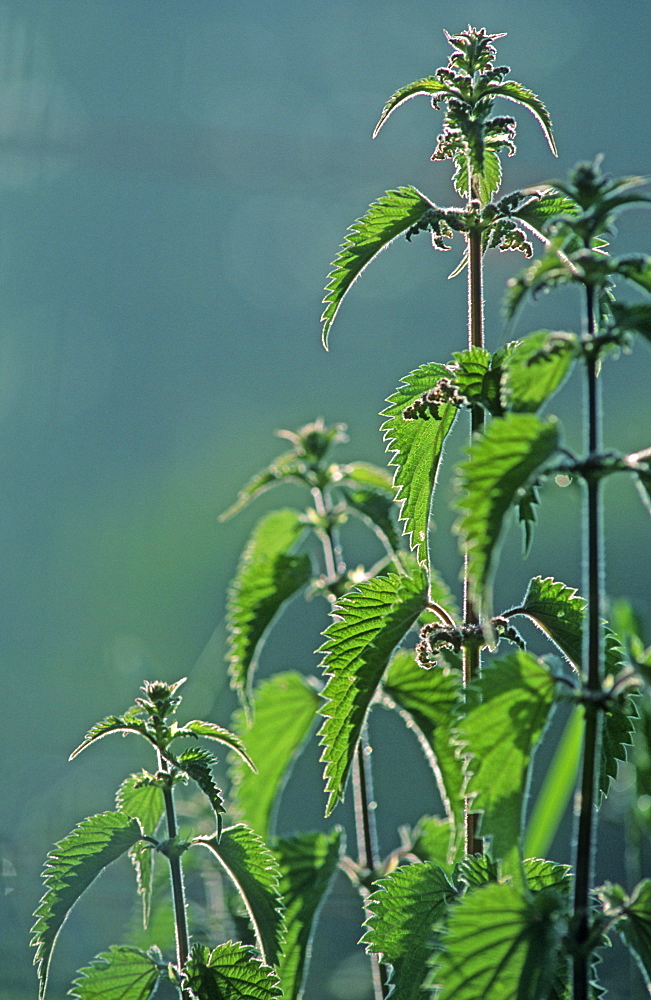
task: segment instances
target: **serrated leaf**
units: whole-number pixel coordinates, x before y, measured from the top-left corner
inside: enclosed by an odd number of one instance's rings
[[[400,506],[400,519],[405,522],[404,529],[419,561],[426,565],[428,561],[427,542],[432,498],[445,439],[456,417],[457,409],[451,401],[441,404],[438,418],[407,420],[403,418],[403,411],[436,385],[438,381],[451,375],[448,367],[433,363],[422,366],[404,378],[396,391],[387,401],[390,405],[380,414],[388,418],[381,426],[387,451],[392,453],[391,465],[395,467],[394,485],[397,489],[396,498]]]
[[[136,733],[142,736],[155,746],[157,745],[155,735],[146,721],[131,713],[127,713],[122,716],[109,716],[96,724],[89,730],[83,741],[70,755],[69,760],[73,759],[92,743],[112,733]]]
[[[214,723],[198,720],[192,720],[176,730],[174,738],[187,736],[191,737],[211,739],[222,744],[235,753],[247,764],[249,768],[255,771],[255,766],[244,744],[237,734],[231,732]]]
[[[523,557],[528,556],[533,540],[533,530],[537,520],[536,509],[539,503],[538,487],[538,483],[534,482],[522,491],[518,501],[517,508],[518,519],[523,530],[523,540],[522,549]]]
[[[334,622],[324,632],[326,641],[319,651],[324,654],[322,666],[329,678],[323,694],[326,701],[321,713],[327,718],[319,733],[324,750],[321,759],[325,764],[326,791],[329,795],[326,811],[327,816],[343,795],[357,745],[370,705],[386,669],[391,654],[411,628],[427,602],[426,576],[419,570],[412,576],[392,574],[367,581],[339,601],[333,611]]]
[[[551,220],[563,215],[572,215],[577,213],[577,205],[573,199],[556,191],[551,187],[544,187],[540,193],[540,197],[529,198],[521,205],[513,210],[510,214],[524,222],[527,227],[532,230],[539,236],[544,239],[544,226]]]
[[[277,457],[266,467],[254,475],[238,494],[236,501],[226,510],[218,516],[220,521],[227,520],[243,509],[255,498],[276,484],[288,481],[307,483],[307,466],[303,457],[298,455],[296,451],[292,450]]]
[[[643,879],[628,897],[620,886],[607,884],[601,888],[600,895],[606,902],[606,915],[610,918],[620,913],[615,926],[622,939],[634,957],[644,978],[647,988],[651,991],[651,879]]]
[[[610,305],[617,329],[639,334],[644,337],[647,341],[651,341],[651,303],[647,302],[630,304],[613,301]]]
[[[281,893],[285,906],[287,934],[279,967],[279,974],[284,1000],[295,1000],[302,995],[302,986],[310,957],[312,940],[319,911],[327,895],[338,866],[342,843],[343,831],[336,827],[330,834],[318,833],[304,833],[294,837],[277,840],[272,847],[281,872]]]
[[[96,956],[88,967],[80,969],[69,995],[78,1000],[148,1000],[156,988],[162,971],[150,955],[139,949],[127,946],[112,946],[109,950]]]
[[[374,139],[388,118],[397,107],[416,96],[423,95],[432,97],[435,101],[450,96],[450,88],[435,76],[421,79],[401,88],[390,97],[383,109],[382,113],[373,133]]]
[[[559,899],[552,889],[530,898],[508,883],[489,883],[462,897],[452,909],[442,943],[442,951],[434,970],[434,978],[442,985],[436,1000],[546,1000],[553,985],[564,924],[558,919]]]
[[[497,882],[499,878],[499,870],[497,862],[492,860],[486,853],[482,855],[466,855],[454,866],[453,873],[454,884],[470,889],[476,888],[491,882]]]
[[[517,499],[520,491],[525,489],[558,448],[558,426],[554,418],[543,421],[531,414],[508,414],[504,418],[492,420],[483,436],[475,438],[466,461],[459,466],[460,498],[457,505],[462,514],[456,526],[467,555],[471,598],[476,607],[489,619],[492,600],[491,585],[497,551],[502,535],[506,516]]]
[[[419,222],[426,213],[435,206],[414,187],[408,186],[389,191],[370,206],[366,213],[351,226],[338,254],[333,263],[333,269],[328,276],[323,302],[325,306],[321,319],[323,324],[323,344],[327,348],[329,331],[344,297],[352,285],[375,256],[397,238]]]
[[[190,747],[176,758],[176,766],[195,782],[208,799],[217,819],[218,824],[222,823],[220,818],[225,811],[224,801],[221,789],[217,786],[212,773],[212,769],[217,762],[214,756],[201,747]]]
[[[418,859],[434,863],[448,873],[463,848],[458,824],[447,818],[443,819],[437,816],[423,816],[418,822],[411,834],[410,850]]]
[[[268,514],[256,526],[245,549],[229,591],[227,609],[227,624],[229,636],[229,650],[228,654],[231,682],[246,706],[250,706],[252,677],[268,628],[285,603],[309,582],[311,575],[311,563],[308,554],[293,555],[293,551],[306,531],[297,511],[290,509],[281,509]]]
[[[243,711],[237,714],[237,727],[246,741],[257,768],[256,774],[237,760],[232,770],[233,790],[236,806],[243,820],[263,839],[267,839],[272,829],[275,807],[291,770],[313,728],[319,703],[319,696],[315,686],[297,673],[286,672],[275,675],[260,685],[255,692],[252,717],[249,721]]]
[[[458,895],[441,868],[429,862],[422,862],[400,868],[375,883],[376,887],[365,903],[370,914],[366,921],[367,929],[360,943],[367,945],[367,951],[378,954],[382,962],[392,966],[390,983],[392,987],[391,997],[395,1000],[418,1000],[423,997],[422,987],[427,971],[429,956],[449,904]]]
[[[241,823],[223,830],[221,837],[198,837],[193,840],[194,845],[206,847],[215,855],[239,891],[250,918],[259,949],[265,961],[270,965],[277,966],[280,957],[285,928],[282,913],[282,903],[279,891],[280,871],[274,856],[258,835]]]
[[[337,481],[342,480],[347,483],[358,486],[364,486],[383,491],[388,495],[394,496],[392,478],[384,468],[363,462],[356,462],[339,467]]]
[[[471,403],[475,403],[481,401],[483,382],[486,374],[489,369],[491,361],[491,354],[483,348],[474,347],[453,354],[456,363],[454,369],[454,381],[460,393]]]
[[[203,945],[194,945],[184,969],[184,984],[198,1000],[282,1000],[282,993],[277,975],[274,970],[251,955],[249,949],[239,943],[225,942],[211,951]]]
[[[569,899],[572,886],[572,870],[570,866],[561,864],[540,858],[526,858],[523,862],[523,868],[528,888],[533,892],[538,892],[549,888],[557,890]]]
[[[129,851],[144,836],[138,820],[119,812],[107,812],[84,819],[69,835],[57,844],[47,858],[43,874],[46,890],[35,913],[37,919],[32,929],[32,944],[37,949],[34,961],[37,967],[40,986],[39,998],[45,995],[50,961],[56,938],[73,905],[94,880],[110,863]]]
[[[510,353],[505,365],[502,386],[502,401],[504,408],[514,412],[535,413],[562,385],[569,375],[577,355],[578,339],[575,334],[545,330],[539,330],[520,341]]]
[[[145,773],[133,774],[122,783],[116,797],[116,807],[126,814],[139,820],[144,834],[148,836],[154,836],[165,810],[163,790],[150,775]],[[147,928],[150,912],[154,859],[151,845],[137,843],[130,849],[129,856],[135,868],[139,893],[142,897],[143,909],[143,925]]]
[[[521,852],[525,808],[531,760],[547,723],[554,702],[555,682],[546,664],[526,651],[520,650],[486,665],[478,684],[479,702],[471,706],[459,727],[459,734],[469,757],[469,778],[466,793],[472,800],[472,809],[482,813],[481,834],[492,839],[492,854],[495,859],[503,859],[504,870],[513,874],[517,869]]]
[[[460,675],[446,668],[426,670],[419,666],[412,651],[399,650],[392,659],[382,689],[406,721],[409,728],[415,729],[430,765],[433,769],[448,816],[457,822],[461,822],[463,815],[463,766],[455,751],[452,735],[460,714],[462,702],[462,685]]]
[[[530,582],[522,606],[508,613],[526,615],[546,633],[575,668],[580,671],[583,658],[583,633],[586,617],[586,600],[577,594],[576,590],[550,578],[535,577]],[[602,734],[602,749],[598,790],[603,796],[609,792],[611,779],[617,775],[618,762],[627,760],[626,748],[632,743],[635,711],[633,702],[623,704],[615,703],[606,714]],[[607,628],[604,632],[604,665],[606,674],[615,676],[623,666],[623,655],[616,636]]]
[[[489,84],[487,91],[493,96],[500,96],[528,108],[540,124],[551,151],[557,157],[557,151],[552,132],[552,125],[550,115],[542,101],[530,90],[513,79]]]
[[[343,485],[339,487],[348,508],[359,516],[378,536],[390,553],[397,551],[400,546],[400,537],[394,522],[395,505],[393,488],[389,492],[370,487],[350,487]]]

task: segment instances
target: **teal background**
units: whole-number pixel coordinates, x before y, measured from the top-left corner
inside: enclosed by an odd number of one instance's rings
[[[447,165],[428,162],[442,121],[425,99],[411,102],[392,118],[375,142],[369,139],[384,102],[400,86],[431,73],[449,57],[442,28],[456,33],[469,22],[509,34],[499,42],[498,60],[546,102],[554,122],[560,159],[554,161],[532,116],[510,104],[519,121],[519,156],[505,164],[505,191],[565,174],[575,162],[605,152],[604,167],[614,173],[649,173],[650,9],[648,2],[383,0],[201,2],[181,0],[17,0],[0,3],[0,404],[2,769],[0,831],[0,996],[27,997],[36,989],[27,932],[41,891],[39,875],[46,851],[84,815],[112,807],[114,788],[143,759],[129,739],[106,741],[69,765],[66,758],[95,720],[130,706],[142,679],[188,677],[183,712],[227,723],[234,703],[225,675],[223,614],[227,584],[257,512],[223,525],[217,519],[244,481],[282,449],[271,431],[323,418],[348,423],[352,440],[345,456],[383,462],[378,412],[402,375],[426,360],[445,360],[465,342],[465,280],[446,281],[460,253],[434,254],[426,237],[396,244],[374,264],[343,305],[326,355],[320,344],[319,317],[325,274],[348,225],[388,188],[411,183],[441,204],[454,201]],[[532,553],[523,565],[515,532],[506,547],[495,600],[507,607],[521,597],[529,577],[539,572],[581,586],[580,528],[576,497],[551,492]],[[76,967],[122,936],[131,911],[132,878],[125,864],[102,878],[65,927],[52,971],[51,997],[63,995]],[[618,482],[608,489],[608,590],[629,596],[649,620],[649,520],[630,484]],[[352,898],[341,882],[323,913],[332,934],[316,951],[311,1000],[365,1000],[368,986]],[[384,852],[395,846],[395,826],[432,809],[432,782],[393,721],[383,722],[388,753],[379,765],[378,798],[389,814],[380,829]],[[612,447],[635,449],[649,445],[648,350],[644,345],[605,371],[606,441]],[[317,670],[313,651],[326,618],[314,603],[285,615],[286,632],[270,640],[262,670]],[[282,806],[279,830],[324,825],[317,755],[302,762]],[[505,341],[499,308],[506,279],[522,267],[521,258],[505,253],[487,261],[486,308],[489,347]],[[525,312],[516,331],[578,323],[579,304],[562,294]],[[458,564],[446,503],[452,491],[444,471],[436,517],[440,565],[456,587]],[[651,250],[647,214],[623,217],[617,251]],[[579,443],[580,387],[572,380],[557,401],[569,442]],[[606,817],[605,861],[621,858],[623,838],[615,816]],[[256,505],[258,513],[295,496],[284,488]],[[363,540],[351,538],[351,563],[368,555]]]

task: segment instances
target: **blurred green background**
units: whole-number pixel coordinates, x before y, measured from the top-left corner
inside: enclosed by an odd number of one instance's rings
[[[28,930],[41,890],[39,877],[45,853],[84,815],[112,807],[114,787],[144,758],[130,741],[108,740],[69,765],[67,756],[95,720],[130,706],[142,679],[188,677],[182,717],[208,716],[227,725],[234,701],[225,676],[223,618],[226,587],[257,511],[223,525],[216,520],[245,480],[283,448],[271,431],[323,418],[349,424],[349,457],[383,462],[378,412],[402,375],[426,360],[446,360],[464,341],[465,280],[446,281],[460,250],[435,255],[425,237],[391,247],[345,300],[326,355],[320,344],[319,315],[324,279],[347,226],[388,188],[411,183],[443,205],[454,200],[447,165],[428,162],[441,124],[425,99],[410,102],[372,143],[371,132],[388,95],[446,62],[449,50],[442,29],[457,32],[470,23],[509,35],[499,42],[498,61],[545,100],[554,122],[560,160],[554,161],[530,114],[519,111],[519,156],[506,164],[505,191],[564,174],[576,161],[603,152],[610,173],[649,173],[650,7],[648,0],[519,0],[371,0],[210,2],[206,0],[11,0],[0,4],[0,398],[2,538],[0,908],[0,994],[3,998],[35,995]],[[63,996],[76,968],[110,943],[122,943],[131,912],[132,877],[125,862],[94,886],[64,930],[52,971],[51,997]],[[535,572],[581,586],[580,533],[575,498],[556,490],[544,511],[532,554],[523,565],[515,534],[506,548],[496,603],[512,604]],[[339,882],[323,914],[330,936],[316,948],[311,1000],[364,1000],[369,991],[353,898]],[[647,621],[650,601],[648,516],[628,483],[609,485],[608,592],[629,595]],[[376,791],[388,814],[379,827],[384,852],[395,846],[394,827],[432,809],[433,788],[424,767],[403,754],[403,734],[389,720]],[[642,346],[606,371],[607,445],[629,450],[649,445],[648,351]],[[263,668],[314,671],[323,611],[316,603],[286,614],[287,631],[269,642]],[[281,811],[279,831],[324,825],[317,754],[303,761]],[[523,260],[507,253],[488,260],[486,298],[489,347],[505,340],[499,308],[505,282]],[[518,331],[577,322],[578,302],[561,295],[524,313]],[[456,586],[458,562],[445,501],[451,491],[444,477],[437,518],[441,567]],[[617,250],[651,250],[647,215],[623,216]],[[580,391],[572,381],[557,402],[570,441],[579,441]],[[623,839],[613,807],[604,838],[608,863],[621,861]],[[363,542],[352,537],[351,563],[366,556]],[[272,499],[292,503],[289,488]],[[348,823],[347,805],[333,819]]]

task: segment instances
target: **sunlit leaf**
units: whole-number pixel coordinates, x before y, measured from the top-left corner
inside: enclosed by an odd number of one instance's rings
[[[449,85],[442,82],[435,76],[418,80],[402,88],[392,95],[383,109],[382,113],[373,133],[373,138],[375,138],[386,121],[395,109],[406,101],[420,95],[424,95],[432,97],[434,101],[451,96]]]
[[[463,783],[462,764],[456,753],[452,733],[458,720],[462,701],[461,680],[460,675],[446,668],[424,669],[418,665],[412,651],[399,650],[393,658],[382,686],[383,691],[397,707],[409,727],[414,729],[437,779],[438,786],[448,815],[459,823],[463,815],[463,800],[461,792]]]
[[[634,284],[648,292],[651,292],[651,257],[646,255],[628,255],[617,258],[616,263],[616,267],[617,273],[621,275]]]
[[[487,91],[493,96],[499,96],[515,102],[527,107],[538,121],[543,131],[551,151],[556,157],[557,151],[552,132],[552,125],[550,115],[542,101],[530,90],[513,79],[489,84]]]
[[[176,763],[180,770],[194,781],[208,799],[216,817],[219,830],[221,826],[221,817],[225,811],[225,806],[222,792],[215,782],[213,775],[213,768],[216,763],[216,758],[202,747],[190,747],[176,758]]]
[[[72,760],[92,743],[112,733],[136,733],[142,736],[155,746],[156,742],[155,735],[146,721],[134,713],[126,713],[121,716],[109,716],[92,727],[86,735],[83,741],[70,755],[69,759]]]
[[[456,417],[457,408],[451,401],[440,404],[438,418],[432,415],[427,419],[404,419],[403,411],[434,387],[442,378],[450,380],[451,370],[443,365],[430,363],[405,376],[396,392],[388,400],[389,405],[381,414],[388,419],[382,424],[387,451],[391,453],[391,465],[395,467],[394,485],[397,489],[396,498],[400,505],[400,517],[404,524],[404,529],[420,563],[427,564],[427,542],[432,498],[445,439]]]
[[[298,455],[296,451],[292,450],[277,457],[266,468],[255,474],[239,493],[236,501],[218,517],[222,522],[233,516],[247,506],[249,502],[264,492],[272,486],[284,482],[291,481],[301,483],[307,483],[307,466],[303,456]]]
[[[473,602],[490,618],[491,583],[497,549],[502,536],[506,517],[519,495],[557,450],[559,435],[557,422],[552,417],[543,422],[531,414],[509,414],[503,418],[492,421],[483,436],[475,438],[466,461],[460,465],[460,498],[457,505],[462,514],[456,526],[468,557],[468,572]]]
[[[282,1000],[282,993],[277,975],[274,970],[250,954],[250,950],[240,943],[226,942],[211,950],[202,945],[194,945],[184,969],[184,983],[198,1000]]]
[[[233,788],[235,804],[243,820],[263,838],[267,839],[272,829],[275,810],[283,788],[293,765],[314,726],[320,698],[315,686],[297,673],[279,673],[258,686],[255,692],[252,717],[248,720],[244,712],[237,713],[237,725],[258,768],[255,774],[238,759],[232,770]]]
[[[65,838],[57,844],[47,857],[43,874],[46,890],[35,913],[37,919],[32,929],[32,945],[36,947],[35,963],[38,967],[39,997],[43,997],[45,993],[51,956],[57,936],[73,905],[99,874],[112,862],[130,850],[144,836],[138,820],[120,812],[106,812],[85,819]]]
[[[329,834],[319,833],[304,833],[294,837],[280,839],[274,843],[273,850],[278,862],[281,874],[280,888],[285,907],[287,933],[279,968],[279,974],[284,1000],[295,1000],[302,995],[302,987],[310,957],[312,940],[320,908],[326,897],[337,869],[342,845],[342,830],[337,828]]]
[[[242,556],[228,595],[227,620],[229,636],[229,657],[231,682],[246,705],[250,706],[252,677],[268,628],[285,603],[310,581],[312,570],[308,554],[293,555],[293,551],[307,529],[296,510],[282,509],[268,514],[256,526]]]
[[[70,995],[78,1000],[148,1000],[156,989],[161,973],[161,965],[145,952],[135,948],[126,946],[112,946],[109,950],[95,957],[89,966],[78,971],[79,978],[74,981]]]
[[[207,848],[213,853],[232,880],[240,895],[249,915],[259,949],[265,961],[274,967],[279,962],[284,934],[284,924],[281,899],[279,891],[280,873],[276,859],[260,837],[244,825],[240,824],[224,829],[220,838],[196,837],[192,844]]]
[[[116,807],[125,814],[139,820],[144,834],[153,837],[165,812],[163,789],[153,776],[143,773],[133,774],[122,783],[116,797]],[[136,871],[139,892],[142,896],[143,908],[143,926],[147,926],[150,912],[154,858],[151,845],[139,842],[130,849],[129,854]]]
[[[641,971],[648,989],[651,991],[651,878],[640,881],[629,897],[620,886],[608,883],[600,889],[599,894],[604,901],[606,915],[609,919],[616,918],[616,929],[634,957]]]
[[[411,628],[424,608],[427,600],[425,575],[418,570],[413,576],[392,574],[367,581],[341,600],[334,608],[334,621],[324,633],[326,640],[320,650],[324,655],[322,666],[329,678],[323,693],[326,702],[321,712],[327,718],[320,731],[325,766],[326,791],[329,796],[325,814],[330,813],[343,794],[367,712],[385,671],[391,654]]]
[[[429,956],[441,922],[451,901],[458,895],[441,868],[427,861],[403,867],[376,882],[374,891],[366,901],[369,916],[366,922],[367,929],[360,942],[367,945],[367,951],[377,953],[383,963],[391,965],[392,969],[390,981],[394,1000],[419,1000],[423,995],[422,987],[426,976]]]
[[[469,757],[468,767],[470,775],[466,791],[472,802],[472,809],[482,814],[481,835],[492,839],[492,857],[503,859],[505,870],[514,873],[521,852],[526,799],[531,761],[548,720],[554,700],[555,682],[546,663],[527,652],[519,651],[485,665],[478,686],[478,702],[471,705],[459,727],[459,733]]]
[[[329,331],[344,297],[352,285],[375,256],[397,238],[419,222],[426,213],[435,206],[414,187],[402,187],[388,192],[370,206],[367,212],[351,226],[336,258],[328,278],[324,300],[325,309],[322,315],[323,331],[323,343],[327,348]]]
[[[411,833],[411,853],[421,860],[433,862],[447,872],[451,871],[452,866],[463,848],[461,841],[459,825],[454,821],[436,816],[423,816]]]
[[[509,355],[505,365],[502,386],[502,402],[505,408],[513,412],[536,412],[562,385],[570,373],[577,354],[578,340],[575,334],[540,330],[522,339]]]
[[[246,747],[238,735],[214,723],[201,720],[192,720],[176,730],[174,738],[190,736],[190,737],[210,739],[220,743],[235,753],[254,771],[255,767]]]

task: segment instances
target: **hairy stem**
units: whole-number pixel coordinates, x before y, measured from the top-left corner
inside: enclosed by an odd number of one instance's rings
[[[584,648],[584,682],[586,686],[584,753],[579,794],[574,899],[574,914],[577,943],[573,972],[574,1000],[587,1000],[589,995],[590,957],[588,942],[590,932],[589,909],[589,895],[595,844],[595,798],[597,767],[597,755],[600,744],[601,708],[597,699],[601,689],[602,660],[603,656],[602,609],[603,553],[602,549],[600,477],[594,473],[587,475],[585,497],[587,532],[587,557],[586,564],[588,604],[587,638]],[[588,469],[592,458],[598,454],[601,444],[601,418],[596,353],[590,350],[586,360]],[[594,307],[594,289],[587,287],[587,340],[591,339],[595,332]]]
[[[331,507],[330,499],[325,491],[315,486],[312,492],[317,513],[328,521],[328,527],[319,533],[323,548],[326,578],[329,583],[334,583],[345,573],[345,565],[342,559],[341,549],[336,530],[329,522]]]
[[[481,233],[475,230],[470,233],[468,240],[468,348],[484,348],[483,283],[483,268],[481,238]],[[479,677],[481,666],[481,655],[479,647],[473,643],[465,646],[463,656],[463,681],[465,689],[475,679]],[[483,853],[483,842],[477,835],[478,823],[478,815],[470,812],[467,801],[464,808],[465,822],[465,849],[467,854]],[[479,617],[470,596],[470,585],[468,569],[469,559],[467,553],[464,562],[464,625],[475,625],[479,623]],[[484,428],[484,410],[479,406],[473,406],[471,410],[470,439]]]
[[[172,851],[168,856],[170,871],[174,915],[178,971],[181,973],[186,963],[189,952],[189,939],[183,879],[180,858]],[[168,837],[171,841],[177,836],[178,830],[173,794],[171,785],[165,784],[163,788],[166,816]],[[169,766],[159,752],[159,770],[163,773],[169,773]],[[189,997],[186,991],[181,991],[183,1000]]]

